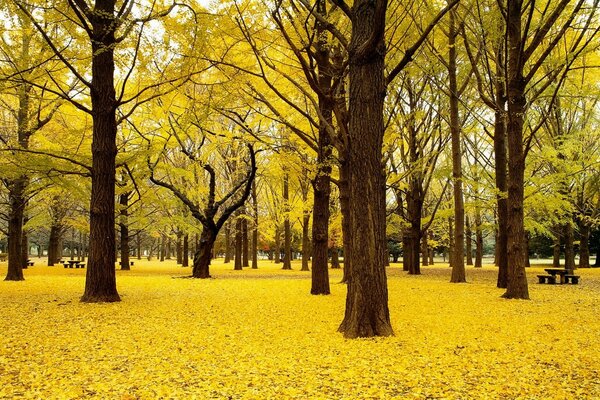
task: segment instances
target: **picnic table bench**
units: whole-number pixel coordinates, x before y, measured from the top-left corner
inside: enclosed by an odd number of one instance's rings
[[[559,276],[559,284],[565,284],[570,282],[572,284],[578,284],[579,276],[568,273],[573,271],[562,268],[548,268],[544,270],[549,274],[547,275],[537,275],[540,284],[546,283],[551,284],[556,284],[557,282],[556,277]]]
[[[68,261],[63,261],[64,267],[65,268],[85,268],[85,263],[82,262],[77,260],[66,260]]]

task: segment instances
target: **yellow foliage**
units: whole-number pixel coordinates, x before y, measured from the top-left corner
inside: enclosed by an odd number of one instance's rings
[[[122,302],[110,304],[82,304],[77,300],[83,291],[85,271],[37,266],[26,270],[26,282],[1,282],[0,398],[75,399],[367,399],[572,399],[600,397],[600,322],[597,311],[600,300],[600,270],[579,270],[580,285],[541,285],[533,283],[541,268],[529,268],[531,301],[512,301],[499,298],[503,290],[495,288],[496,268],[469,269],[470,284],[450,284],[448,265],[423,268],[423,276],[406,276],[397,265],[388,268],[391,315],[396,337],[348,341],[335,331],[343,315],[346,288],[340,282],[341,271],[331,270],[332,292],[331,296],[310,296],[310,273],[283,271],[265,260],[257,270],[232,271],[233,266],[215,262],[210,280],[174,279],[190,271],[165,262],[136,261],[132,271],[117,273]],[[6,273],[6,263],[1,263],[0,273]]]

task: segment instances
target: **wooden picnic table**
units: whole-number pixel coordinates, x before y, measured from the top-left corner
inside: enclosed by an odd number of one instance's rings
[[[68,264],[69,264],[69,268],[83,268],[86,266],[81,261],[77,260],[67,260]]]
[[[569,280],[573,285],[578,283],[579,276],[573,274],[574,271],[563,268],[546,268],[545,270],[549,275],[538,275],[539,283],[545,283],[546,281],[551,284],[556,283],[556,276],[559,275],[559,283],[562,284],[569,283]]]

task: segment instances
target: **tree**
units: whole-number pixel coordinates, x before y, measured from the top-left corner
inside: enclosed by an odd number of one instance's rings
[[[182,63],[168,67],[169,59],[165,65],[155,52],[155,63],[139,63],[146,68],[159,68],[161,76],[158,82],[145,86],[132,94],[126,92],[133,70],[138,64],[145,29],[149,22],[168,16],[179,4],[174,3],[163,10],[155,11],[154,5],[134,13],[134,0],[123,0],[120,5],[114,0],[96,0],[92,5],[85,0],[68,1],[68,10],[58,8],[56,12],[61,15],[70,14],[72,18],[62,19],[57,28],[70,33],[80,29],[87,37],[87,41],[81,37],[72,37],[76,42],[89,45],[90,55],[87,66],[91,71],[91,75],[80,71],[86,67],[68,59],[62,45],[55,43],[49,35],[45,21],[40,21],[36,12],[20,1],[16,1],[17,6],[29,19],[54,53],[64,64],[74,78],[87,92],[90,102],[80,101],[81,96],[73,94],[79,92],[61,86],[53,92],[92,117],[92,163],[90,170],[92,185],[90,204],[90,247],[85,289],[81,302],[109,302],[120,301],[116,286],[115,267],[115,179],[117,147],[116,142],[118,124],[130,116],[139,105],[159,95],[158,89],[170,85],[166,92],[182,81],[181,76],[189,76],[176,70],[182,67]],[[119,85],[119,94],[115,85],[115,53],[118,47],[124,43],[131,44],[133,39],[134,52],[123,59],[124,65],[129,65]],[[186,32],[192,36],[188,42],[180,41],[183,53],[188,46],[193,46],[195,29]],[[117,109],[122,113],[117,120]],[[159,41],[151,41],[155,46]]]
[[[351,248],[344,251],[352,266],[348,282],[345,316],[339,328],[346,338],[393,335],[388,308],[388,296],[384,258],[386,254],[385,219],[385,182],[381,154],[384,133],[383,110],[387,83],[384,74],[385,41],[384,36],[387,1],[377,1],[357,0],[350,12],[352,23],[352,33],[349,48],[349,128],[350,150],[349,154],[350,176],[350,222],[352,229]]]
[[[177,131],[182,126],[178,126],[171,121],[170,125],[172,132],[163,143],[164,149],[168,147],[170,138],[174,137],[179,147],[170,151],[164,150],[159,158],[153,161],[148,158],[148,165],[150,172],[150,181],[159,186],[167,189],[188,208],[191,214],[202,226],[199,245],[194,254],[192,277],[205,279],[210,277],[209,267],[213,249],[218,233],[234,212],[242,207],[249,196],[256,173],[256,163],[255,152],[251,144],[247,145],[248,154],[246,160],[241,157],[241,149],[236,149],[239,158],[238,165],[247,164],[246,174],[241,175],[227,188],[217,185],[217,169],[210,164],[219,162],[218,158],[212,151],[203,149],[205,142],[209,148],[212,143],[205,137],[197,143],[188,137],[184,140]],[[190,183],[185,176],[174,176],[173,170],[169,175],[165,167],[170,164],[174,169],[183,165],[194,171],[193,179],[197,185],[200,180],[200,170],[204,170],[204,177],[208,180],[206,193],[198,198],[195,190],[196,186]],[[162,157],[162,170],[159,176],[157,169]],[[182,132],[189,132],[188,127]],[[222,192],[218,199],[218,191]]]

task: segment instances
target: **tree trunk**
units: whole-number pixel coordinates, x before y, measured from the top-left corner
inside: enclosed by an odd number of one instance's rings
[[[281,263],[281,235],[280,228],[276,226],[275,231],[275,236],[274,241],[275,239],[274,248],[275,246],[274,253],[274,263],[276,264]]]
[[[189,235],[187,232],[183,237],[183,246],[182,263],[182,267],[188,267],[189,265]]]
[[[454,246],[453,257],[450,261],[452,266],[451,282],[455,283],[466,282],[466,277],[464,259],[464,226],[465,220],[464,205],[462,183],[462,161],[461,138],[461,131],[458,106],[459,104],[457,80],[457,67],[456,38],[458,34],[456,27],[455,15],[455,11],[451,10],[449,17],[449,60],[448,64],[449,78],[450,106],[450,124],[452,155],[453,173],[454,222]]]
[[[561,251],[560,247],[561,241],[561,236],[560,232],[561,232],[559,225],[555,228],[555,237],[553,240],[553,268],[560,268],[560,259]]]
[[[234,270],[243,270],[242,259],[243,246],[242,239],[242,218],[238,215],[236,219],[235,230],[235,245],[234,266]]]
[[[28,234],[26,230],[23,230],[21,240],[21,254],[20,256],[21,264],[23,268],[27,268],[27,263],[29,259],[29,241]],[[26,220],[26,218],[23,219]],[[26,221],[24,224],[25,225]]]
[[[466,217],[465,228],[465,237],[466,259],[466,265],[468,266],[472,266],[473,264],[472,249],[472,233],[471,226],[468,214]]]
[[[21,260],[22,246],[23,220],[25,201],[24,196],[25,184],[26,180],[22,177],[11,182],[9,188],[9,199],[10,205],[8,227],[8,267],[7,274],[4,281],[20,281],[24,280],[23,271],[23,265]]]
[[[302,228],[303,226],[302,241],[302,266],[301,271],[309,271],[309,265],[311,249],[311,239],[309,235],[310,213],[305,211],[303,215],[303,223]]]
[[[497,226],[495,259],[495,263],[498,267],[497,288],[507,288],[508,282],[508,230],[507,167],[506,126],[506,116],[505,111],[506,105],[505,82],[503,71],[504,66],[497,66],[498,75],[495,82],[496,102],[494,129],[495,180],[497,191],[496,199],[497,205]],[[500,49],[499,52],[504,53]]]
[[[137,260],[141,260],[142,250],[141,236],[141,232],[139,230],[136,236],[136,254]]]
[[[454,234],[455,232],[452,218],[448,218],[448,229],[449,227],[448,233],[449,237],[448,254],[448,258],[450,265],[451,266],[452,266],[452,262],[454,255]]]
[[[194,255],[192,277],[203,279],[210,278],[209,266],[210,266],[212,252],[216,238],[216,233],[211,230],[204,227],[201,234],[199,244]]]
[[[354,14],[349,52],[349,139],[351,144],[349,153],[350,177],[350,224],[352,233],[350,254],[345,253],[352,265],[348,281],[345,315],[339,329],[347,338],[393,335],[389,314],[387,282],[384,258],[386,253],[385,216],[385,176],[382,161],[382,151],[384,127],[383,120],[383,106],[386,90],[384,71],[385,46],[384,39],[385,16],[387,1],[375,2],[368,0],[356,0],[353,5]]]
[[[508,147],[508,222],[507,226],[508,238],[508,284],[504,298],[529,299],[528,287],[525,269],[525,247],[524,212],[523,208],[524,200],[524,185],[525,155],[523,145],[523,129],[526,110],[525,83],[522,60],[523,42],[521,24],[521,0],[508,0],[506,21],[507,25],[508,66],[507,81],[508,109],[507,137]]]
[[[252,191],[251,193],[253,205],[254,218],[254,222],[252,232],[252,269],[258,269],[258,226],[259,222],[258,215],[258,201],[256,189],[256,183],[254,182],[252,186]]]
[[[242,220],[242,266],[245,267],[249,267],[249,243],[250,245],[248,238],[248,221],[247,216],[246,214]]]
[[[481,212],[478,205],[476,211],[475,221],[476,227],[475,225],[476,237],[476,249],[475,264],[475,268],[482,268],[483,250],[483,234],[482,227]]]
[[[331,268],[334,269],[339,269],[341,268],[339,258],[339,251],[337,247],[333,247],[331,250]]]
[[[231,260],[231,239],[230,224],[228,221],[225,225],[225,230],[224,234],[225,238],[225,248],[224,263],[226,264],[230,262]]]
[[[126,192],[127,193],[123,193],[119,196],[120,214],[119,226],[120,228],[120,250],[121,266],[121,270],[130,270],[130,263],[129,258],[130,248],[129,237],[128,214],[128,204],[130,193]]]
[[[289,216],[290,207],[289,204],[289,177],[287,173],[284,176],[283,187],[283,191],[284,211],[285,215],[284,220],[284,247],[283,270],[291,270],[291,228]]]
[[[312,182],[314,195],[313,210],[312,239],[312,281],[311,294],[330,294],[328,270],[329,223],[330,212],[329,207],[331,189],[330,184],[332,146],[330,136],[327,130],[327,126],[332,124],[333,104],[331,96],[332,72],[331,68],[330,55],[331,46],[328,42],[328,36],[325,25],[317,22],[317,47],[315,55],[317,61],[319,93],[319,105],[320,117],[317,156],[317,170],[316,175]],[[318,0],[317,5],[317,11],[326,16],[326,0]]]
[[[96,0],[92,30],[92,81],[91,96],[93,129],[92,142],[92,185],[90,207],[90,246],[85,288],[81,302],[110,302],[121,301],[116,287],[115,264],[115,160],[117,152],[116,141],[117,128],[116,119],[117,104],[113,77],[115,69],[114,56],[115,38],[114,33],[117,26],[115,22],[115,0]]]
[[[421,243],[421,251],[422,265],[425,266],[429,265],[429,254],[428,237],[428,233],[429,232],[425,231],[422,236]]]
[[[565,241],[565,267],[569,272],[569,274],[573,274],[575,267],[575,260],[574,241],[574,237],[573,226],[569,221],[564,225]]]
[[[160,253],[159,258],[160,262],[163,262],[165,260],[166,246],[166,236],[163,234],[161,234],[160,241]]]
[[[182,244],[183,234],[179,228],[177,229],[176,238],[175,252],[176,254],[176,264],[178,265],[182,265],[183,261]]]
[[[590,227],[587,223],[580,223],[579,231],[580,233],[580,244],[579,249],[580,251],[579,268],[590,268],[590,251],[589,247]]]
[[[349,255],[351,253],[352,239],[352,230],[350,222],[350,198],[349,177],[350,173],[349,168],[349,164],[347,159],[348,155],[346,154],[340,158],[339,175],[339,185],[340,211],[342,215],[342,226],[343,248],[344,254],[342,283],[347,283],[350,275],[351,267],[351,261]]]

